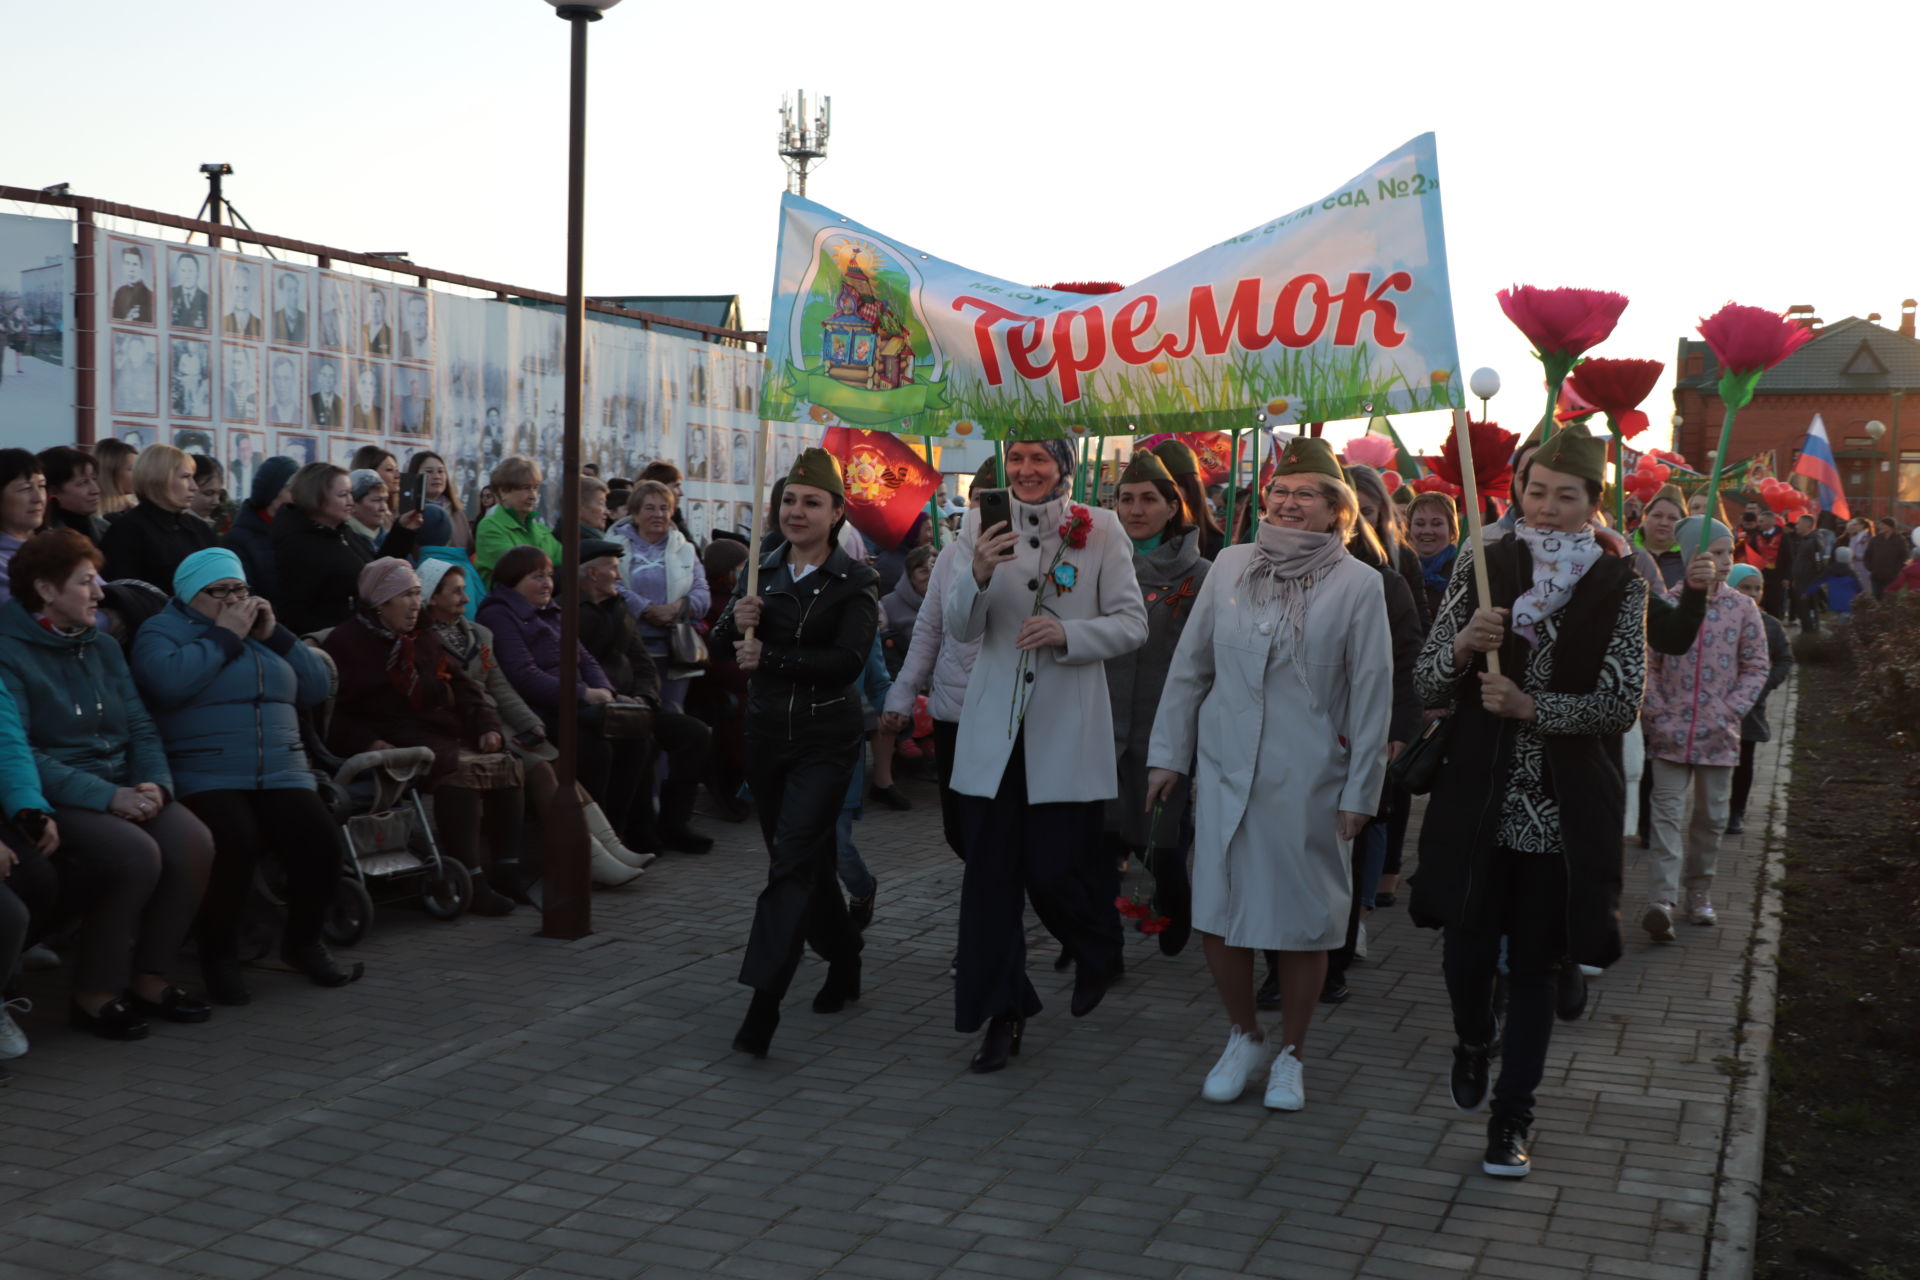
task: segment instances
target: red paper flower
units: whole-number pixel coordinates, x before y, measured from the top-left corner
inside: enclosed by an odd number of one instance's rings
[[[1492,423],[1468,420],[1475,469],[1476,489],[1481,500],[1489,497],[1504,498],[1510,496],[1512,469],[1510,461],[1518,436]],[[1451,432],[1443,445],[1441,454],[1430,461],[1431,472],[1451,485],[1456,495],[1464,494],[1465,483],[1460,462],[1457,439]]]
[[[1434,473],[1432,469],[1437,459],[1430,457],[1424,460],[1429,470],[1427,474],[1418,478],[1411,482],[1411,488],[1415,493],[1436,492],[1444,493],[1457,499],[1463,495],[1463,490],[1458,486]]]
[[[1171,922],[1169,917],[1162,916],[1152,916],[1142,920],[1138,928],[1139,932],[1150,935],[1162,933],[1168,928]]]
[[[1064,539],[1068,547],[1076,550],[1084,548],[1093,522],[1089,509],[1079,505],[1070,505],[1067,516],[1058,529],[1059,536]]]
[[[1538,354],[1576,356],[1605,340],[1611,334],[1629,300],[1624,295],[1606,291],[1566,288],[1543,289],[1530,286],[1516,286],[1499,292],[1497,297],[1504,313],[1534,345]]]
[[[1594,357],[1575,366],[1566,385],[1571,394],[1605,414],[1624,438],[1632,438],[1648,429],[1650,419],[1638,407],[1652,391],[1664,367],[1661,361]]]
[[[1729,303],[1699,324],[1698,330],[1726,371],[1738,375],[1752,374],[1771,368],[1814,337],[1812,329],[1761,308]]]
[[[1115,906],[1120,915],[1126,918],[1135,919],[1144,919],[1149,913],[1149,907],[1145,904],[1123,894],[1115,899]]]

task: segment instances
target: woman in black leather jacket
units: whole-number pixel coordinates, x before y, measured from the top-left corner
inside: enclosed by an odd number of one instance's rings
[[[830,962],[828,978],[813,1003],[815,1012],[837,1012],[859,997],[861,936],[849,920],[836,873],[835,822],[862,746],[865,724],[855,685],[872,648],[878,617],[877,573],[839,549],[835,536],[844,516],[845,494],[840,466],[826,450],[809,448],[787,476],[778,511],[782,543],[764,554],[759,596],[746,596],[744,581],[710,636],[716,647],[732,646],[741,669],[750,673],[746,727],[747,773],[770,856],[769,880],[759,897],[739,980],[756,992],[732,1047],[764,1058],[778,1022],[779,1005],[797,969],[804,943]]]

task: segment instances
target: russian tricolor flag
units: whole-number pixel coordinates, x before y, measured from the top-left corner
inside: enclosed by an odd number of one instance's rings
[[[1842,519],[1851,519],[1849,507],[1844,495],[1835,459],[1821,416],[1816,413],[1794,465],[1794,474],[1807,476],[1818,483],[1821,506]]]

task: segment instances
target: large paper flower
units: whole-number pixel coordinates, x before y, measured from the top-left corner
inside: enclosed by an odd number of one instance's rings
[[[1664,368],[1661,361],[1596,357],[1583,361],[1574,368],[1568,379],[1568,390],[1581,401],[1606,415],[1610,427],[1622,438],[1630,439],[1644,432],[1649,426],[1648,416],[1638,407],[1651,392]]]
[[[1348,441],[1343,451],[1343,460],[1350,465],[1364,465],[1383,472],[1390,470],[1396,465],[1398,451],[1392,440],[1384,436],[1372,435],[1362,435]]]
[[[1533,345],[1547,375],[1547,404],[1541,427],[1543,438],[1552,434],[1560,388],[1578,357],[1610,336],[1629,300],[1624,295],[1607,291],[1570,288],[1543,289],[1530,286],[1514,286],[1497,294],[1502,310]]]
[[[1512,473],[1510,459],[1518,439],[1516,434],[1502,429],[1495,423],[1469,420],[1468,425],[1474,462],[1476,491],[1482,500],[1489,497],[1506,498],[1510,496]],[[1458,492],[1464,492],[1464,483],[1456,435],[1449,433],[1439,456],[1429,459],[1430,470]]]
[[[1726,410],[1707,492],[1718,496],[1735,418],[1739,409],[1750,403],[1761,375],[1813,338],[1813,330],[1763,308],[1729,303],[1701,322],[1697,329],[1723,365],[1718,390]],[[1704,553],[1711,529],[1710,523],[1703,527],[1699,550]]]

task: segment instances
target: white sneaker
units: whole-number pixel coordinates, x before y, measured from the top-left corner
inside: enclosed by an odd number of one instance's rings
[[[33,1006],[29,999],[17,998],[0,1005],[0,1060],[13,1059],[26,1055],[29,1047],[28,1040],[13,1019],[12,1014],[30,1012]]]
[[[1274,1060],[1269,1074],[1264,1103],[1267,1108],[1285,1111],[1301,1111],[1305,1102],[1304,1090],[1303,1065],[1295,1055],[1294,1047],[1290,1045],[1282,1048]]]
[[[1657,942],[1670,942],[1676,940],[1673,924],[1673,910],[1671,904],[1654,902],[1648,904],[1642,920],[1643,927],[1652,939]]]
[[[1708,893],[1704,891],[1694,891],[1690,896],[1688,917],[1691,924],[1698,926],[1712,926],[1716,924],[1716,915]]]
[[[1266,1065],[1269,1050],[1263,1041],[1253,1039],[1236,1027],[1231,1031],[1225,1050],[1207,1076],[1202,1092],[1203,1099],[1219,1103],[1233,1102],[1241,1096],[1251,1078]]]

